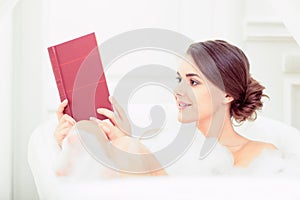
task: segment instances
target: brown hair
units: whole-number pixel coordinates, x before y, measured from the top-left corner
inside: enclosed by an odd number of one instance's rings
[[[228,43],[228,42],[221,40],[211,40],[203,42],[195,43],[188,48],[187,53],[191,55],[199,69],[211,82],[231,96],[235,99],[231,103],[230,114],[237,122],[241,122],[247,119],[254,120],[256,119],[256,110],[261,109],[263,105],[261,98],[268,95],[263,94],[264,87],[251,77],[249,70],[249,62],[242,50],[235,46]]]

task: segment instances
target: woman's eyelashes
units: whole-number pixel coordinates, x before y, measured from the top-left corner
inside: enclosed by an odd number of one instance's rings
[[[190,79],[189,81],[191,86],[195,86],[200,84],[200,82],[193,79]],[[178,76],[177,75],[176,79],[179,84],[182,80],[182,78]]]
[[[178,83],[180,83],[182,79],[181,77],[177,76],[176,79]]]
[[[199,82],[195,80],[191,79],[190,78],[190,82],[191,86],[195,86],[199,84]]]

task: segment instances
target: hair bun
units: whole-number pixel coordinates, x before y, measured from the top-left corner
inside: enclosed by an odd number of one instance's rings
[[[241,95],[239,99],[236,99],[232,102],[231,107],[231,114],[235,119],[237,122],[241,122],[247,120],[255,120],[257,116],[256,114],[256,110],[260,110],[262,108],[263,104],[261,100],[262,97],[264,96],[268,97],[262,92],[265,88],[256,81],[256,80],[251,77],[244,94]]]

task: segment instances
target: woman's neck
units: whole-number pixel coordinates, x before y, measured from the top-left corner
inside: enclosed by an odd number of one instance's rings
[[[220,144],[221,144],[227,147],[232,147],[244,144],[245,143],[249,140],[238,134],[233,128],[232,123],[230,117],[226,115],[223,119],[222,121],[221,118],[218,120],[207,119],[197,123],[197,127],[200,131],[205,137],[217,137]]]

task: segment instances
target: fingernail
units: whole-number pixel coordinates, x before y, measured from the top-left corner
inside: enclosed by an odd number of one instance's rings
[[[97,111],[99,113],[100,113],[104,110],[102,108],[98,108]]]
[[[65,98],[62,103],[64,103],[68,102],[67,98],[66,100]]]
[[[93,121],[97,121],[97,118],[93,117],[88,118]]]

